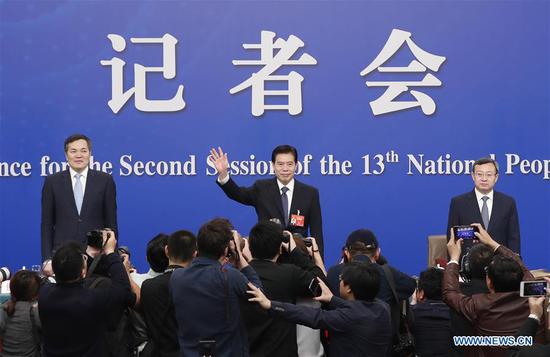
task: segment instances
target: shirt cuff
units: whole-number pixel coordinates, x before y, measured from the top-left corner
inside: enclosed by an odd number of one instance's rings
[[[458,265],[459,265],[459,262],[455,260],[450,260],[447,264],[447,265],[450,264],[454,263]]]
[[[535,314],[531,314],[527,317],[530,318],[531,318],[537,321],[537,324],[540,324],[540,320],[538,316]]]
[[[224,185],[228,182],[230,177],[229,172],[226,177],[224,179],[220,179],[220,178],[218,175],[217,181],[220,185]]]

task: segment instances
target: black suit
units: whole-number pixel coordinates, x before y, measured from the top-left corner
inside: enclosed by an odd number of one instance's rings
[[[489,227],[484,227],[495,241],[507,247],[518,254],[520,253],[520,233],[517,209],[513,198],[502,193],[494,191],[492,210],[489,222]],[[449,236],[449,231],[452,226],[461,225],[468,225],[474,223],[479,223],[484,226],[480,210],[475,191],[472,191],[453,198],[450,205],[447,232]]]
[[[296,303],[296,297],[311,296],[308,286],[312,279],[318,276],[325,280],[324,273],[303,253],[298,249],[294,249],[290,255],[290,264],[281,264],[266,260],[252,260],[250,264],[261,279],[264,292],[269,299],[283,302]],[[247,331],[251,357],[277,356],[286,357],[298,356],[296,325],[285,320],[273,318],[256,304],[247,303],[241,303],[241,312]]]
[[[223,185],[218,184],[229,198],[243,204],[255,207],[259,221],[276,218],[285,223],[280,191],[276,179],[277,178],[258,180],[250,187],[240,187],[230,178],[228,182]],[[318,190],[311,186],[302,183],[294,179],[294,188],[289,216],[298,213],[306,218],[303,227],[289,225],[286,229],[294,233],[299,233],[306,237],[310,235],[315,237],[322,256],[324,246],[323,242],[322,221],[319,194]]]
[[[550,344],[544,344],[533,343],[533,345],[524,347],[518,346],[513,346],[508,350],[507,357],[546,357],[550,355]],[[528,318],[516,334],[516,338],[520,336],[530,336],[534,339],[537,333],[539,326],[538,322],[532,318]]]
[[[179,269],[179,266],[170,266],[168,271],[163,274],[151,279],[145,280],[141,288],[141,306],[147,327],[147,332],[150,339],[149,343],[153,345],[154,356],[161,357],[176,357],[180,356],[180,351],[177,333],[178,327],[175,315],[174,305],[170,296],[169,285],[172,273],[171,269]]]
[[[46,177],[42,192],[41,240],[42,244],[42,259],[51,257],[52,251],[69,240],[74,240],[86,247],[86,233],[91,230],[102,228],[110,228],[114,230],[118,239],[116,207],[116,189],[114,181],[111,175],[102,172],[89,169],[87,174],[84,195],[80,215],[78,213],[74,197],[69,169]]]

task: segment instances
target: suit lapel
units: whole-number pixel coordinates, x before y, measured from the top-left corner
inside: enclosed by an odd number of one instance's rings
[[[65,192],[66,197],[70,198],[71,205],[75,215],[78,216],[78,212],[75,201],[71,177],[70,175],[70,171],[67,169],[68,170],[64,171],[63,178],[63,189]]]
[[[279,214],[279,219],[281,219],[281,223],[284,225],[285,220],[284,219],[284,212],[282,206],[282,202],[280,192],[276,178],[273,178],[270,193],[272,197],[272,201],[275,202],[275,205]]]
[[[489,221],[489,226],[486,230],[489,231],[489,227],[490,227],[492,227],[493,223],[498,221],[498,217],[500,217],[501,213],[501,209],[503,209],[502,205],[500,201],[500,197],[495,190],[494,192],[493,190],[493,201],[491,213]]]
[[[90,169],[88,169],[88,173],[86,179],[86,183],[81,210],[80,214],[82,217],[86,210],[90,200],[89,198],[92,194],[92,190],[96,187],[94,187],[94,182],[93,177],[95,173]],[[76,203],[75,206],[76,208]]]
[[[484,225],[483,220],[481,214],[475,191],[471,191],[469,197],[470,210],[474,213],[473,216],[474,223],[480,223],[483,227]],[[487,229],[487,226],[483,228]]]
[[[299,214],[304,215],[303,210],[298,204],[298,199],[300,196],[302,189],[302,184],[295,179],[294,180],[294,192],[293,192],[291,205],[289,215],[296,214],[298,209],[302,210]]]

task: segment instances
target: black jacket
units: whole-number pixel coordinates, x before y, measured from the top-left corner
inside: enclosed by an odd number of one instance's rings
[[[112,306],[131,305],[135,304],[135,296],[131,291],[127,274],[119,256],[114,253],[105,257],[109,270],[109,274],[112,281],[111,289],[86,289],[82,281],[68,283],[46,284],[40,288],[38,301],[39,313],[43,328],[44,356],[49,357],[59,357],[63,356],[72,357],[98,357],[107,356],[106,334],[112,311]]]
[[[221,185],[216,181],[228,197],[240,203],[254,207],[257,214],[258,220],[269,220],[273,218],[278,218],[281,222],[285,222],[280,193],[276,178],[260,180],[258,180],[250,187],[240,187],[230,178],[228,182],[223,185]],[[300,182],[295,179],[294,190],[289,215],[300,213],[305,219],[303,227],[289,225],[286,229],[294,233],[299,233],[305,237],[310,236],[315,237],[322,256],[324,250],[321,209],[320,204],[319,193],[317,189],[313,187]]]
[[[259,276],[262,283],[264,292],[269,299],[296,304],[296,297],[311,296],[308,287],[311,280],[317,276],[324,278],[323,272],[304,254],[298,249],[294,249],[290,255],[290,262],[295,264],[280,264],[265,260],[252,260],[250,264]],[[241,311],[248,335],[250,350],[250,356],[273,356],[289,357],[298,356],[296,329],[296,325],[288,321],[271,317],[267,312],[255,304],[241,303]]]

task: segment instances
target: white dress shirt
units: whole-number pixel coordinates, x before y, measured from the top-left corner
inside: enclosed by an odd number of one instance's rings
[[[288,219],[292,213],[290,211],[294,189],[294,184],[295,182],[294,177],[286,186],[288,189],[287,193],[288,203],[288,207],[287,207],[289,215]],[[225,185],[229,180],[229,174],[227,174],[227,175],[224,179],[220,179],[219,175],[217,179],[217,180],[220,185]],[[279,190],[279,194],[282,195],[282,189],[285,185],[282,183],[277,179],[277,182]]]
[[[88,171],[90,169],[87,167],[79,174],[81,175],[80,180],[82,188],[82,193],[84,198]],[[74,169],[70,168],[69,169],[73,191],[74,193],[74,189],[76,182],[76,178],[75,176],[77,173]]]
[[[494,191],[492,190],[488,193],[487,194],[483,194],[476,189],[475,188],[475,192],[480,212],[481,213],[483,205],[483,201],[482,197],[486,196],[490,199],[487,199],[487,205],[489,217],[489,221],[490,220],[492,212],[493,201],[493,197]],[[483,222],[479,222],[477,223],[481,223]]]

